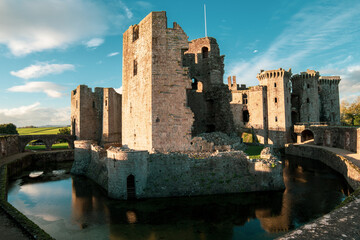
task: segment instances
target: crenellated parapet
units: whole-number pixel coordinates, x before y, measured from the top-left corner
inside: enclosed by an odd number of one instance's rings
[[[291,80],[309,79],[318,79],[320,75],[318,71],[306,69],[308,70],[305,72],[301,72],[300,74],[296,74],[291,77]]]
[[[340,83],[341,79],[341,77],[339,76],[321,76],[320,78],[319,76],[318,83],[322,85],[325,84],[334,84],[338,85]]]
[[[287,77],[291,77],[291,68],[287,71],[284,69],[280,68],[276,70],[267,70],[269,71],[260,70],[260,72],[261,73],[257,74],[257,79],[260,81],[271,78]]]

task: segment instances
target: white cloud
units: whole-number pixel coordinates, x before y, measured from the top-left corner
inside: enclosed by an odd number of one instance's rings
[[[11,71],[10,74],[17,77],[25,79],[38,78],[51,74],[59,74],[65,71],[71,70],[75,70],[75,69],[74,65],[70,64],[53,64],[43,63],[39,63],[35,65],[31,65],[21,70],[17,71]]]
[[[26,85],[21,85],[12,87],[8,89],[8,91],[15,92],[24,92],[29,93],[38,92],[42,92],[46,93],[49,97],[56,98],[63,96],[63,95],[59,90],[63,90],[63,87],[57,84],[50,82],[28,82],[24,84]]]
[[[122,94],[122,85],[120,88],[114,89],[117,93]]]
[[[104,35],[126,24],[128,19],[132,18],[133,14],[127,6],[120,1],[105,2],[88,0],[51,0],[47,1],[41,0],[0,0],[0,44],[6,45],[12,54],[16,56],[23,56],[35,52],[39,52],[50,49],[63,49],[72,44],[76,43],[80,43],[87,39]]]
[[[300,11],[293,16],[281,34],[276,37],[268,49],[260,54],[257,54],[249,60],[240,59],[239,61],[230,63],[230,75],[237,75],[242,82],[252,85],[258,84],[256,77],[257,73],[262,69],[266,70],[282,68],[296,68],[302,64],[310,67],[318,63],[313,59],[319,55],[327,53],[335,49],[350,43],[354,40],[359,32],[355,23],[360,21],[360,16],[357,10],[360,6],[359,2],[350,7],[349,4],[344,4],[339,2],[336,6],[311,5],[311,7],[301,9]],[[300,69],[301,72],[306,69]],[[337,51],[332,54],[336,55]]]
[[[37,126],[48,125],[70,125],[70,107],[62,108],[57,108],[41,107],[41,104],[38,102],[35,103],[30,105],[17,107],[18,108],[6,109],[0,109],[0,123],[10,123],[8,122],[14,123],[17,127],[33,125]]]
[[[142,1],[137,1],[136,4],[142,8],[148,9],[153,7],[153,6],[150,2]]]
[[[104,39],[100,38],[94,38],[85,43],[85,45],[89,48],[95,48],[99,46],[104,43]]]
[[[106,56],[109,57],[115,56],[119,54],[119,52],[112,52],[114,53],[110,53]]]
[[[254,50],[253,53],[257,53],[258,51],[259,50]]]

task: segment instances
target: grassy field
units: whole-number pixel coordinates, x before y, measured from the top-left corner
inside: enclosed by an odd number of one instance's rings
[[[46,149],[45,145],[37,145],[31,146],[33,145],[28,145],[24,148],[27,150],[44,150]],[[52,149],[67,149],[68,147],[68,143],[57,143],[59,144],[54,144],[52,145]]]
[[[45,128],[17,128],[19,135],[42,135],[57,134],[59,133],[59,129],[62,127],[49,127]]]
[[[249,156],[250,159],[255,159],[260,158],[260,154],[262,150],[264,147],[265,146],[248,145],[246,151],[245,149],[245,153]]]

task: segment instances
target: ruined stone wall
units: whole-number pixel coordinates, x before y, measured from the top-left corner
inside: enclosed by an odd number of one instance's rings
[[[137,25],[130,26],[128,30],[123,35],[123,56],[122,79],[122,140],[123,144],[127,145],[131,148],[136,149],[152,149],[152,60],[152,43],[156,40],[152,38],[152,18],[154,13],[151,13],[146,17]],[[138,38],[134,37],[138,29]]]
[[[187,69],[182,66],[182,51],[188,47],[188,37],[177,23],[173,23],[173,28],[167,28],[167,18],[165,12],[152,13],[152,41],[153,39],[152,49],[152,117],[151,121],[152,125],[152,148],[159,151],[185,151],[190,148],[191,136],[191,130],[194,114],[187,105],[187,97],[186,90],[191,88],[191,79],[189,78]]]
[[[209,37],[202,38],[193,40],[189,43],[188,50],[184,52],[183,61],[184,66],[189,67],[189,76],[193,79],[192,90],[188,90],[188,100],[187,102],[195,116],[195,122],[192,129],[192,135],[194,136],[203,132],[210,132],[219,131],[227,133],[230,133],[234,131],[233,119],[230,105],[231,97],[231,93],[227,86],[223,84],[224,62],[224,56],[220,54],[220,50],[215,38]]]
[[[339,90],[338,86],[340,81],[340,76],[333,76],[331,77],[321,76],[318,81],[319,88],[320,108],[320,122],[327,122],[333,125],[340,125],[340,113]]]
[[[108,143],[112,143],[114,142],[121,143],[122,119],[121,120],[122,112],[122,95],[117,93],[113,88],[106,88],[104,89],[103,112],[103,127],[102,142],[103,144]]]
[[[232,95],[231,108],[233,116],[235,126],[238,132],[242,132],[242,128],[253,128],[256,135],[260,143],[267,144],[268,138],[267,132],[268,128],[267,119],[267,86],[254,86],[256,87],[251,87],[246,90],[233,90]],[[248,113],[248,122],[244,121],[246,118],[246,110]],[[243,102],[246,101],[246,103]]]
[[[20,152],[19,146],[18,135],[7,135],[1,136],[0,134],[0,159],[11,155],[16,154]]]
[[[303,72],[299,74],[292,76],[291,80],[292,84],[293,94],[297,96],[297,102],[292,111],[296,113],[291,114],[300,122],[320,122],[320,107],[318,89],[318,84],[319,72],[312,70],[307,70],[307,72]]]
[[[173,196],[189,196],[243,192],[276,190],[280,190],[284,189],[281,164],[275,163],[275,165],[264,163],[261,161],[249,161],[243,153],[238,151],[232,152],[223,152],[213,156],[207,155],[191,156],[184,154],[150,154],[146,151],[139,151],[127,150],[111,147],[106,152],[106,157],[104,157],[104,150],[95,145],[90,145],[84,142],[76,142],[77,146],[82,147],[81,151],[75,152],[75,159],[72,171],[73,173],[87,176],[93,179],[107,190],[110,197],[120,199],[127,199],[129,178],[134,177],[136,198],[172,197]],[[107,174],[108,178],[104,180],[103,175]]]
[[[291,140],[290,136],[291,116],[291,102],[290,87],[291,68],[288,72],[283,69],[282,68],[275,70],[263,71],[256,76],[260,80],[260,85],[267,86],[267,91],[268,131],[268,140],[269,144],[272,144],[282,146]]]
[[[194,120],[192,128],[192,136],[195,136],[202,133],[207,132],[207,107],[208,107],[206,103],[205,96],[203,92],[199,92],[195,90],[188,90],[187,93],[187,101],[191,108],[191,110],[194,114]]]
[[[95,92],[92,92],[92,89],[87,87],[86,85],[79,85],[76,89],[72,91],[71,96],[71,122],[72,134],[76,135],[77,139],[82,140],[95,140],[99,142],[101,140],[102,130],[102,124],[103,88],[95,88]]]

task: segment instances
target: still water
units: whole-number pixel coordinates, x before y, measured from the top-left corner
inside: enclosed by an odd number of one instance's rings
[[[199,239],[204,240],[217,239],[273,239],[334,209],[351,191],[342,176],[320,162],[313,160],[290,157],[284,157],[284,178],[287,190],[279,192],[262,192],[201,197],[156,199],[142,200],[131,202],[108,199],[102,189],[91,181],[83,177],[73,176],[68,173],[69,166],[52,166],[53,170],[35,169],[44,173],[32,172],[33,179],[27,176],[17,179],[10,185],[8,193],[8,201],[14,206],[56,239],[147,239],[151,240],[160,239]]]

